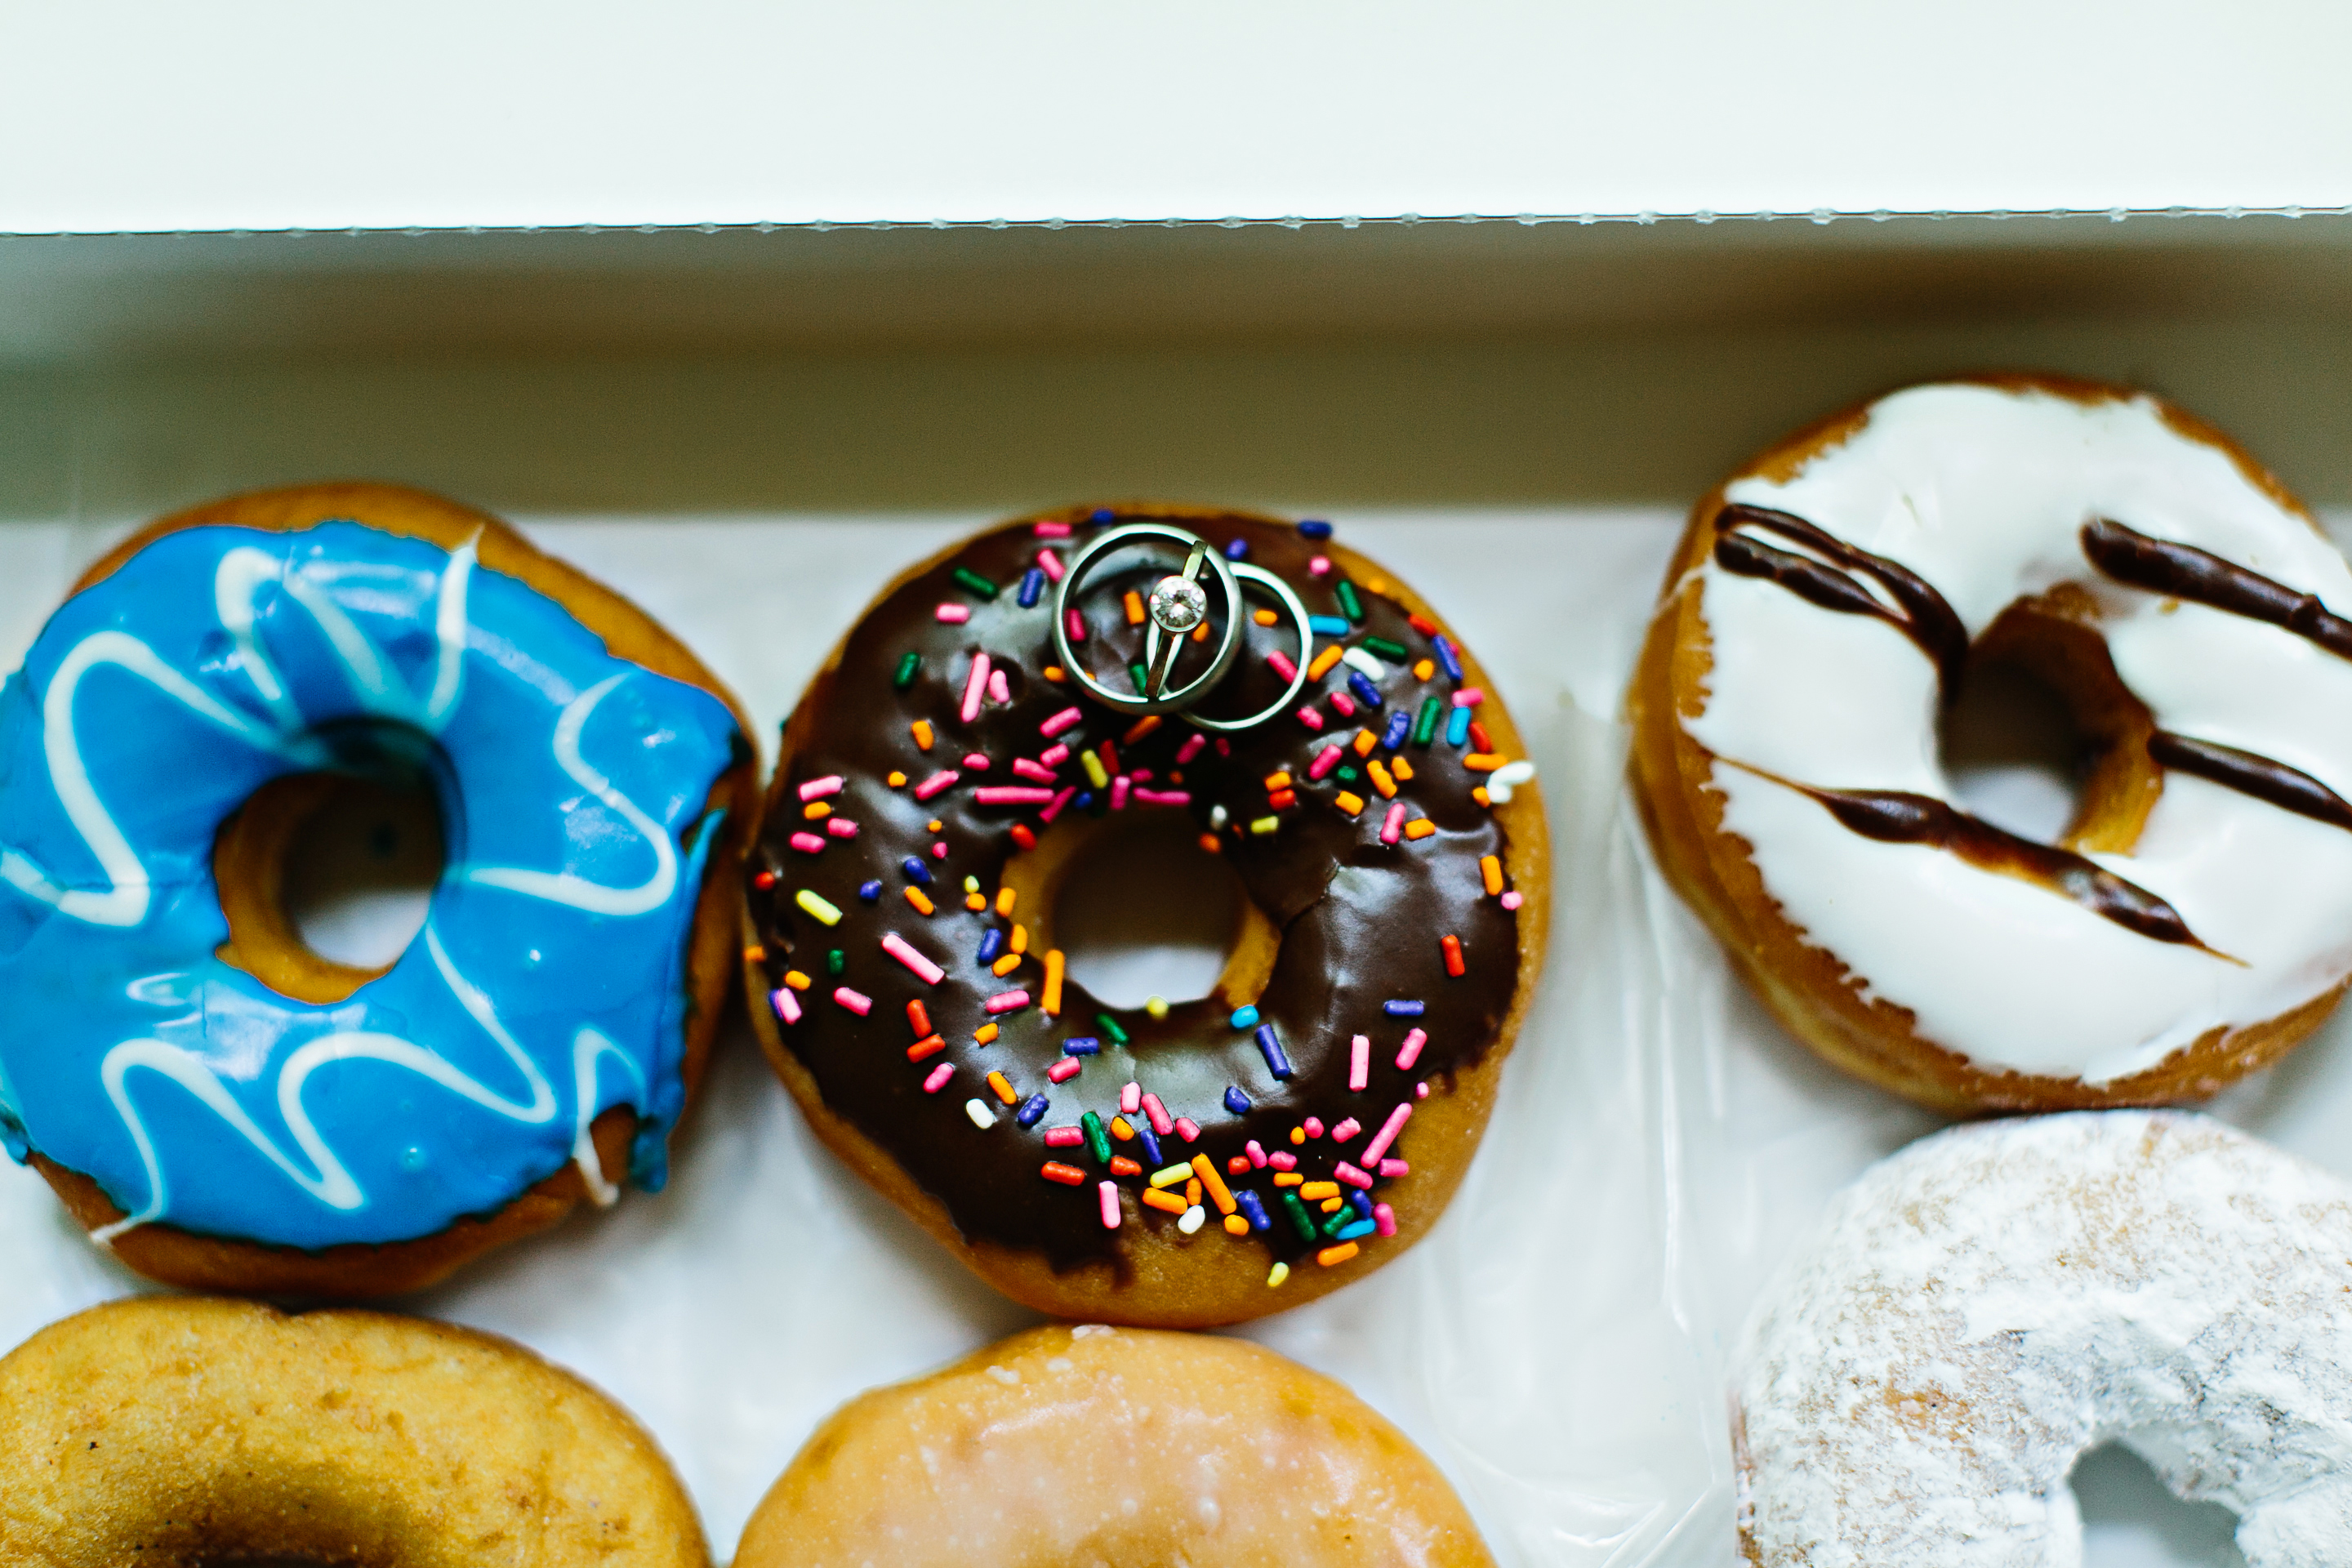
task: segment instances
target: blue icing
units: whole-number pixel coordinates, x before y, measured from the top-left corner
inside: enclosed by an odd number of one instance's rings
[[[614,658],[561,605],[521,583],[428,543],[331,521],[294,535],[214,526],[167,534],[57,611],[0,698],[0,1143],[19,1162],[34,1151],[93,1177],[130,1219],[303,1248],[414,1239],[499,1207],[572,1160],[594,1115],[627,1104],[641,1119],[631,1174],[649,1189],[665,1180],[667,1135],[682,1108],[686,955],[702,870],[719,823],[703,803],[742,744],[730,710],[711,695]],[[228,933],[210,866],[218,825],[263,783],[318,768],[427,775],[439,795],[447,861],[423,932],[388,972],[331,1006],[293,1002],[213,956]]]

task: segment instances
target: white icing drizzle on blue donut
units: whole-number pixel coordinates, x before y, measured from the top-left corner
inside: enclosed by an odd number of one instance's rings
[[[666,1180],[666,1137],[681,1108],[687,949],[706,853],[719,824],[705,801],[745,745],[726,706],[709,693],[615,658],[559,603],[457,551],[338,521],[290,534],[214,525],[164,535],[59,609],[0,694],[0,1140],[19,1162],[36,1152],[93,1178],[127,1216],[107,1234],[150,1222],[302,1249],[415,1239],[494,1210],[574,1161],[600,1202],[612,1200],[588,1134],[598,1113],[626,1104],[640,1119],[631,1175],[650,1189]],[[420,936],[387,972],[331,1005],[291,1001],[215,955],[228,933],[210,862],[219,824],[260,786],[287,773],[390,768],[429,776],[440,798],[448,859]]]

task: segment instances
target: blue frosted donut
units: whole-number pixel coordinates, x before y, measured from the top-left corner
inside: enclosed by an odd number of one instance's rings
[[[572,1165],[588,1194],[610,1201],[590,1125],[614,1107],[635,1114],[628,1174],[647,1190],[665,1182],[667,1136],[685,1104],[690,952],[705,873],[748,751],[724,694],[621,658],[562,602],[486,563],[485,541],[596,595],[603,619],[653,624],[485,519],[452,547],[349,521],[272,520],[267,529],[199,524],[160,533],[58,608],[0,695],[0,1134],[12,1157],[88,1178],[121,1216],[96,1232],[144,1268],[128,1238],[143,1226],[306,1252],[413,1242],[496,1214]],[[219,954],[230,930],[213,862],[219,827],[265,784],[296,773],[381,773],[421,769],[438,796],[447,855],[422,931],[391,967],[336,1003],[293,1001]],[[373,494],[472,519],[428,498],[370,489]]]

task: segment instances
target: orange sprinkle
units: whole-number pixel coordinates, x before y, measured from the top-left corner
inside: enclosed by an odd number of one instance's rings
[[[1267,775],[1264,781],[1264,786],[1269,793],[1289,788],[1294,783],[1292,774],[1286,770],[1280,770]]]
[[[1360,814],[1363,808],[1366,801],[1360,796],[1349,791],[1341,791],[1335,798],[1334,804],[1345,814],[1352,817]]]
[[[1013,925],[1010,942],[1010,951],[1016,954],[1026,953],[1028,942],[1028,935],[1025,925],[1016,922]]]
[[[1448,934],[1441,938],[1441,945],[1447,974],[1453,977],[1461,977],[1465,972],[1465,964],[1461,944],[1457,935]]]
[[[1425,682],[1432,679],[1436,669],[1433,659],[1423,658],[1412,665],[1412,672],[1416,679]]]
[[[1201,1184],[1196,1177],[1186,1182],[1186,1197],[1189,1204],[1196,1205],[1202,1202],[1203,1194]]]
[[[1333,1197],[1320,1201],[1318,1206],[1321,1212],[1328,1215],[1339,1212],[1343,1205],[1343,1199]]]
[[[1163,721],[1159,714],[1149,714],[1140,719],[1125,731],[1119,744],[1131,746],[1162,727]]]
[[[903,772],[893,770],[886,776],[888,787],[896,789],[904,787],[907,782],[907,776]]]
[[[1383,577],[1376,575],[1368,579],[1364,585],[1369,592],[1387,597],[1391,592],[1391,584]]]
[[[1305,1183],[1299,1189],[1299,1195],[1307,1201],[1317,1202],[1340,1195],[1338,1182],[1326,1180]]]
[[[1249,1222],[1239,1214],[1225,1215],[1222,1223],[1227,1234],[1239,1237],[1248,1236],[1250,1229]]]
[[[1070,1185],[1081,1185],[1087,1179],[1087,1174],[1082,1169],[1059,1162],[1046,1162],[1041,1168],[1041,1174],[1046,1179]]]
[[[785,984],[795,990],[803,991],[808,990],[812,983],[810,977],[804,973],[796,970],[789,970],[784,976]]]
[[[918,1063],[946,1048],[943,1037],[936,1034],[931,1034],[908,1047],[907,1051],[907,1059],[911,1063]]]
[[[920,750],[927,752],[932,749],[934,733],[931,724],[926,720],[918,720],[911,724],[911,732]]]
[[[1235,1202],[1226,1184],[1206,1155],[1196,1153],[1191,1163],[1198,1179],[1222,1215],[1235,1213]]]
[[[1002,977],[1012,973],[1020,964],[1020,955],[1008,952],[999,957],[992,966],[992,973],[998,977]]]
[[[809,803],[803,809],[803,819],[813,821],[821,820],[832,814],[833,808],[830,804],[823,801]]]
[[[1290,1142],[1295,1145],[1303,1145],[1306,1140],[1305,1129],[1302,1125],[1293,1128],[1289,1136]]]
[[[1367,772],[1372,783],[1383,798],[1393,798],[1397,792],[1397,787],[1388,770],[1380,760],[1373,760],[1367,763]]]
[[[1123,1155],[1114,1155],[1109,1163],[1109,1168],[1113,1174],[1129,1176],[1141,1174],[1141,1167],[1139,1163]]]
[[[972,912],[985,912],[988,907],[988,902],[984,896],[977,892],[966,895],[965,907]]]
[[[1356,1242],[1352,1241],[1321,1249],[1315,1256],[1318,1265],[1328,1268],[1349,1261],[1359,1255],[1360,1247]]]
[[[926,823],[927,830],[934,834],[939,833],[944,826],[943,820],[935,817]]]
[[[1300,1186],[1306,1180],[1304,1176],[1295,1172],[1285,1172],[1275,1174],[1274,1181],[1276,1187]]]
[[[1392,758],[1389,765],[1394,777],[1401,782],[1409,782],[1413,776],[1412,769],[1408,759],[1400,754]]]
[[[1012,913],[1017,899],[1017,890],[1011,886],[1000,887],[995,900],[995,912],[1001,917],[1009,917]]]
[[[1137,591],[1129,590],[1124,595],[1123,602],[1127,621],[1131,626],[1140,626],[1146,618],[1142,599]]]
[[[1297,804],[1297,795],[1295,790],[1286,788],[1276,792],[1269,796],[1269,805],[1276,810],[1286,809]]]
[[[1472,794],[1475,803],[1483,808],[1490,808],[1492,804],[1490,794],[1483,785],[1474,788]]]
[[[1123,1114],[1113,1117],[1108,1128],[1115,1137],[1123,1142],[1131,1141],[1136,1137],[1136,1131],[1132,1125],[1127,1121]]]
[[[1230,1176],[1245,1175],[1251,1168],[1249,1161],[1245,1155],[1235,1155],[1228,1158],[1226,1164],[1226,1173]]]
[[[1354,753],[1360,757],[1368,756],[1378,742],[1378,737],[1368,730],[1359,730],[1351,743]]]
[[[1339,661],[1342,652],[1340,646],[1335,643],[1326,647],[1309,664],[1307,673],[1309,679],[1319,679]]]
[[[1253,619],[1256,625],[1263,626],[1271,626],[1276,624],[1279,618],[1276,612],[1270,609],[1260,608],[1253,611]]]
[[[1408,614],[1408,624],[1416,631],[1424,636],[1433,636],[1437,634],[1441,628],[1432,620],[1424,615],[1417,612]]]
[[[1462,764],[1467,771],[1491,773],[1505,765],[1507,759],[1497,753],[1470,752],[1461,757]]]
[[[765,961],[766,953],[762,946],[754,945],[745,948],[743,955],[746,963],[758,963]]]
[[[1001,1070],[992,1070],[986,1077],[987,1085],[995,1094],[1002,1103],[1009,1106],[1014,1104],[1017,1097],[1011,1084]]]
[[[1404,835],[1409,840],[1416,840],[1433,835],[1436,831],[1434,824],[1425,817],[1409,822],[1405,826]]]
[[[1066,673],[1060,666],[1049,665],[1044,668],[1043,675],[1049,682],[1061,683],[1066,681]]]
[[[1222,843],[1214,834],[1204,834],[1200,837],[1199,843],[1203,849],[1210,853],[1222,853]]]
[[[904,889],[904,895],[908,902],[920,913],[928,917],[935,912],[935,904],[919,889],[911,886]]]
[[[1481,858],[1479,864],[1486,892],[1490,895],[1499,895],[1503,890],[1504,885],[1501,865],[1498,858],[1490,854]]]
[[[919,998],[909,1000],[906,1005],[906,1014],[913,1034],[918,1037],[932,1033],[933,1029],[925,1003]]]
[[[975,1045],[983,1046],[991,1044],[999,1037],[999,1026],[994,1022],[990,1022],[981,1026],[976,1032],[974,1037]]]
[[[1157,1188],[1146,1188],[1138,1194],[1143,1204],[1157,1209],[1181,1215],[1191,1206],[1180,1196]]]
[[[1061,950],[1049,950],[1045,958],[1045,974],[1042,990],[1041,1008],[1048,1016],[1057,1016],[1062,1008],[1063,984],[1066,963],[1065,955]]]

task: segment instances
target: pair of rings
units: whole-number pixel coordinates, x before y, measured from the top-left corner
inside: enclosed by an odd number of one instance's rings
[[[1231,732],[1255,728],[1288,707],[1305,686],[1311,650],[1311,626],[1304,604],[1286,582],[1262,567],[1227,560],[1202,538],[1172,523],[1140,521],[1116,526],[1093,539],[1074,557],[1056,588],[1053,607],[1053,636],[1062,667],[1094,698],[1117,711],[1138,714],[1175,713],[1202,731]],[[1188,551],[1183,567],[1159,579],[1145,598],[1146,637],[1139,690],[1117,692],[1089,672],[1076,654],[1069,630],[1072,606],[1088,574],[1118,550],[1142,538],[1173,542]],[[1299,638],[1299,650],[1287,689],[1281,698],[1255,714],[1241,719],[1210,719],[1188,711],[1223,681],[1240,651],[1244,617],[1242,583],[1246,582],[1273,595],[1292,618]],[[1213,656],[1203,669],[1176,687],[1168,686],[1181,649],[1211,615],[1210,595],[1200,579],[1204,565],[1224,595],[1226,619]]]

